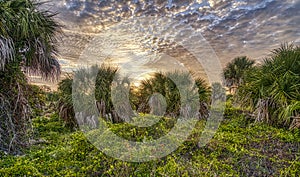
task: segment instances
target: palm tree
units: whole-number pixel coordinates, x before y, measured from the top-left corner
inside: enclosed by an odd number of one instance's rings
[[[164,104],[156,104],[158,103],[162,103],[162,101],[154,101],[156,105],[145,106],[148,102],[153,103],[153,97],[158,93],[165,98],[166,107],[166,111],[165,116],[176,117],[182,114],[184,104],[187,106],[197,106],[197,108],[192,108],[198,111],[199,118],[205,117],[208,113],[208,107],[209,89],[204,80],[197,78],[194,85],[193,84],[191,76],[188,72],[182,72],[176,71],[165,73],[159,72],[154,74],[153,77],[142,81],[138,92],[137,93],[140,98],[136,104],[142,106],[138,110],[138,112],[143,112],[150,113],[156,111],[149,109],[155,107],[159,110],[163,110],[158,106],[164,107]],[[195,100],[200,100],[200,108],[199,103],[195,104],[190,104]]]
[[[1,46],[0,55],[0,70],[5,70],[6,65],[14,63],[31,74],[38,74],[43,76],[44,78],[51,79],[59,76],[60,72],[60,67],[58,61],[56,60],[57,52],[55,45],[57,38],[56,34],[60,31],[60,27],[57,22],[53,18],[54,14],[48,11],[38,11],[39,3],[34,3],[29,0],[5,0],[0,2],[0,42]]]
[[[292,127],[300,127],[300,123],[291,119],[299,120],[300,110],[299,102],[300,98],[300,70],[299,72],[300,64],[300,48],[293,45],[283,44],[281,47],[272,51],[272,55],[264,60],[264,63],[260,66],[255,67],[245,73],[244,82],[238,89],[237,97],[239,102],[243,105],[250,108],[256,116],[256,121],[279,125],[288,125]]]
[[[134,115],[129,100],[130,83],[128,78],[123,78],[119,77],[118,68],[104,65],[99,66],[95,65],[87,69],[85,68],[76,71],[72,77],[68,77],[59,83],[58,91],[60,96],[58,103],[58,112],[60,117],[72,128],[76,128],[78,125],[74,115],[78,114],[83,120],[80,122],[84,125],[86,124],[85,119],[89,116],[99,113],[101,117],[113,123],[119,123],[124,121],[129,121]],[[74,112],[74,107],[77,112]]]
[[[58,78],[60,74],[60,67],[58,61],[56,60],[57,52],[55,45],[57,40],[56,34],[60,32],[60,27],[53,18],[54,14],[48,11],[42,11],[38,10],[39,3],[32,2],[31,0],[2,0],[0,3],[0,89],[0,104],[4,109],[1,110],[0,120],[2,123],[0,126],[0,139],[1,143],[0,148],[11,152],[16,151],[26,143],[28,128],[28,123],[30,119],[31,108],[29,107],[28,100],[32,95],[28,91],[28,84],[24,74],[29,74],[40,75],[45,79],[53,80]]]
[[[68,75],[66,78],[59,82],[58,87],[59,97],[57,107],[59,117],[63,119],[68,127],[72,128],[76,128],[77,127],[77,123],[75,119],[74,120],[75,114],[73,110],[72,91],[72,86],[73,80],[71,75]]]
[[[223,72],[224,74],[226,85],[229,89],[230,93],[231,93],[235,92],[235,88],[237,88],[243,81],[244,74],[246,70],[250,69],[254,65],[254,61],[252,60],[251,60],[245,56],[241,56],[241,57],[234,58],[234,60],[229,63],[228,63]]]

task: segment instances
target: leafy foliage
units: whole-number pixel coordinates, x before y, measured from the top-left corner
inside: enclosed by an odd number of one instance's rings
[[[59,76],[60,72],[60,67],[58,62],[56,59],[57,51],[55,46],[56,42],[56,34],[60,31],[60,27],[53,18],[54,14],[48,11],[38,11],[37,9],[40,4],[32,2],[31,0],[4,0],[0,2],[0,45],[1,43],[0,52],[0,70],[5,70],[5,66],[11,62],[15,62],[21,65],[23,69],[33,74],[39,74],[48,79]]]
[[[177,116],[180,114],[182,104],[183,104],[182,100],[195,100],[195,99],[200,101],[198,111],[199,109],[199,117],[203,117],[207,116],[208,112],[208,104],[210,92],[208,87],[204,80],[199,78],[195,80],[195,83],[193,83],[192,78],[189,73],[174,71],[176,72],[160,73],[155,73],[151,78],[142,81],[138,91],[135,93],[137,98],[138,96],[137,103],[133,103],[138,106],[138,112],[153,113],[153,107],[149,107],[152,105],[159,105],[155,110],[162,110],[161,112],[165,112],[163,115],[172,117]],[[164,97],[158,98],[153,98],[153,94],[159,94]],[[163,99],[166,101],[165,110],[164,109],[164,105],[160,105]],[[198,99],[194,98],[194,96],[198,96]],[[184,89],[180,89],[179,87],[184,87]],[[161,99],[159,100],[153,100],[155,99]]]
[[[29,93],[25,90],[30,87],[27,84],[23,73],[19,72],[15,72],[15,75],[8,77],[0,77],[1,86],[0,97],[1,112],[0,117],[0,149],[8,152],[15,153],[20,153],[20,149],[28,142],[29,135],[27,130],[30,130],[30,126],[28,123],[30,120],[31,109],[28,101]],[[0,75],[4,74],[0,72]]]
[[[254,112],[257,122],[265,121],[275,125],[284,125],[294,127],[300,127],[299,120],[300,110],[299,108],[300,92],[299,88],[300,84],[300,48],[292,45],[284,44],[281,47],[272,51],[272,55],[264,60],[264,63],[246,72],[244,82],[238,89],[237,100],[245,107],[250,107]],[[293,121],[294,118],[297,121]]]
[[[50,12],[38,10],[38,3],[35,3],[30,0],[2,0],[0,3],[0,86],[0,102],[1,108],[0,119],[1,123],[0,128],[0,149],[4,150],[11,153],[19,153],[22,148],[28,146],[31,129],[31,117],[32,113],[38,113],[34,107],[41,107],[40,103],[37,103],[39,96],[38,90],[28,84],[24,73],[35,74],[39,74],[45,79],[55,79],[59,77],[60,71],[59,62],[55,59],[56,55],[56,50],[55,45],[57,32],[59,32],[59,26],[53,19],[54,14]]]
[[[43,91],[39,87],[28,84],[26,78],[22,72],[17,70],[13,67],[8,68],[13,75],[7,76],[5,72],[0,72],[0,123],[0,149],[8,152],[16,154],[20,154],[23,147],[29,146],[29,139],[32,135],[31,123],[31,119],[36,116],[41,115],[43,109],[45,105],[44,102],[45,100]]]
[[[129,81],[125,80],[127,79],[118,80],[118,69],[114,67],[102,65],[100,66],[92,66],[90,70],[86,69],[81,69],[75,72],[74,76],[70,76],[59,83],[59,87],[58,89],[60,98],[58,105],[58,110],[60,117],[66,121],[71,127],[75,125],[76,128],[77,124],[75,117],[74,106],[80,107],[78,108],[90,114],[92,112],[88,110],[91,106],[95,106],[101,117],[111,122],[121,122],[124,120],[119,116],[121,115],[128,110],[128,106],[124,109],[121,110],[125,111],[122,113],[116,113],[116,106],[124,106],[124,104],[115,102],[113,105],[113,100],[112,91],[116,91],[116,89],[111,90],[112,82],[115,81],[121,81],[116,86],[123,88],[125,85],[130,86]],[[115,101],[119,101],[127,98],[126,95],[115,95],[116,98]],[[82,102],[74,102],[72,98],[76,98]],[[87,92],[94,88],[93,93],[88,93],[91,95],[87,95]],[[92,97],[90,100],[82,100],[89,96]],[[92,79],[95,79],[94,85],[90,84]],[[76,92],[73,93],[72,90],[75,86]],[[87,115],[83,115],[83,119],[88,116]],[[74,83],[74,77],[76,77],[76,81]],[[134,114],[132,113],[126,113],[129,114]],[[123,90],[127,90],[126,88]]]
[[[57,110],[59,114],[60,117],[66,122],[68,126],[76,128],[77,126],[77,124],[75,118],[75,114],[73,109],[72,94],[72,85],[73,79],[72,81],[71,76],[67,76],[67,78],[63,79],[58,85],[58,91],[59,99],[57,103]]]
[[[251,60],[245,56],[241,56],[243,57],[238,57],[234,59],[234,60],[227,64],[223,72],[226,82],[226,86],[230,88],[230,90],[231,94],[233,90],[232,89],[237,87],[243,83],[244,75],[244,74],[247,70],[251,69],[254,64],[254,62],[255,61]]]
[[[49,118],[41,117],[34,119],[33,124],[39,134],[41,141],[33,146],[26,156],[13,156],[0,153],[0,176],[109,176],[221,176],[298,176],[300,172],[299,155],[300,142],[299,135],[300,132],[296,130],[292,131],[276,128],[263,124],[255,124],[241,115],[236,110],[223,122],[215,136],[206,146],[199,148],[197,144],[202,131],[205,124],[204,120],[199,121],[192,134],[184,144],[171,154],[161,159],[144,163],[131,163],[117,160],[104,154],[87,141],[82,132],[70,132],[58,118],[56,113]],[[120,124],[110,124],[110,130],[118,133],[119,136],[134,140],[139,140],[145,135],[152,137],[160,136],[169,131],[170,125],[163,123],[159,125],[159,133],[155,127],[139,130],[122,123]],[[150,118],[152,117],[148,115],[141,115]],[[235,109],[229,106],[227,109]]]

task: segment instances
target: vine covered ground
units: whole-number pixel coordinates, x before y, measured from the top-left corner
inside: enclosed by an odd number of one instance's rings
[[[26,151],[25,155],[17,156],[8,155],[3,152],[0,153],[0,176],[300,176],[300,154],[299,150],[300,146],[300,134],[299,129],[291,130],[277,128],[264,124],[254,124],[252,120],[239,113],[239,110],[231,107],[226,109],[225,118],[214,137],[206,146],[199,148],[197,145],[198,139],[205,124],[205,121],[199,121],[193,133],[186,142],[170,155],[158,160],[144,163],[131,163],[117,160],[104,154],[92,145],[80,131],[71,131],[59,117],[55,113],[48,116],[33,118],[33,124],[36,136],[39,138],[33,142],[31,148]],[[160,124],[160,131],[150,130],[144,131],[129,127],[122,123],[118,124],[110,124],[110,130],[117,132],[121,136],[129,139],[143,137],[146,132],[150,136],[156,136],[169,130],[166,124]],[[141,115],[148,118],[152,116]]]

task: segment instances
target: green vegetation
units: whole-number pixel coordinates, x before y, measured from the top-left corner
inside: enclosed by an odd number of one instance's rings
[[[113,105],[113,100],[111,87],[113,80],[118,81],[118,68],[102,65],[100,66],[93,66],[89,69],[81,69],[75,72],[73,76],[69,76],[60,82],[58,88],[59,96],[58,107],[57,109],[60,117],[66,121],[66,123],[72,127],[77,126],[75,118],[73,97],[75,97],[79,99],[82,98],[82,95],[86,95],[86,90],[94,89],[94,96],[96,101],[96,105],[101,117],[105,118],[110,121],[116,123],[123,121],[117,113],[115,109],[116,106],[124,106],[124,104],[117,104]],[[123,88],[126,84],[129,85],[129,81],[125,78],[118,83],[118,86]],[[122,100],[119,98],[126,98],[126,94],[118,96],[118,100]],[[96,76],[95,81],[93,85],[89,82]],[[133,114],[129,112],[127,106],[123,110],[127,111],[127,114]],[[77,92],[72,93],[72,88],[75,88]],[[82,108],[83,107],[82,103],[79,103],[78,107]],[[76,80],[74,82],[74,76]],[[87,105],[88,108],[91,105]]]
[[[251,110],[250,111],[257,122],[266,122],[273,125],[290,127],[291,128],[300,128],[300,69],[300,47],[287,44],[284,44],[279,48],[272,51],[272,55],[264,60],[262,64],[252,68],[252,69],[246,71],[244,77],[244,81],[238,88],[236,96],[237,103],[238,103],[245,109]]]
[[[27,82],[26,77],[24,73],[29,74],[40,75],[45,79],[54,79],[59,77],[60,71],[60,67],[56,58],[56,50],[55,45],[56,39],[56,35],[59,30],[59,25],[53,19],[53,14],[47,11],[37,11],[38,4],[28,0],[1,0],[0,3],[0,105],[1,109],[0,114],[0,149],[13,153],[19,153],[22,148],[28,146],[31,128],[31,116],[33,111],[31,106],[37,95],[34,94],[35,87],[30,86]]]
[[[300,47],[287,44],[278,49],[273,50],[271,55],[261,64],[255,65],[253,61],[245,57],[237,57],[224,68],[224,75],[231,94],[227,100],[224,114],[225,118],[214,137],[204,147],[199,144],[208,117],[211,113],[209,109],[215,98],[226,98],[219,92],[225,89],[220,83],[213,83],[210,88],[201,78],[192,78],[189,73],[181,72],[156,73],[150,78],[143,80],[139,88],[131,88],[130,78],[121,78],[117,68],[103,65],[79,70],[66,78],[59,83],[58,92],[46,92],[36,86],[28,85],[26,74],[39,75],[48,80],[56,80],[60,74],[60,67],[56,57],[56,38],[61,28],[53,19],[54,13],[38,10],[39,4],[28,0],[0,0],[0,176],[196,176],[300,176],[300,89]],[[92,120],[93,127],[80,127],[92,137],[100,132],[99,123],[103,118],[110,130],[120,137],[133,141],[155,140],[169,133],[176,123],[183,121],[176,118],[197,118],[197,123],[187,140],[173,152],[165,157],[144,163],[131,163],[115,159],[106,155],[91,144],[78,126]],[[83,119],[81,123],[75,119],[75,115]],[[150,126],[138,128],[139,123]],[[110,152],[119,153],[112,146]],[[109,138],[99,140],[113,142]],[[90,117],[99,112],[99,117]]]
[[[230,93],[233,93],[237,87],[243,83],[245,72],[253,67],[255,61],[251,60],[245,56],[241,56],[243,57],[238,57],[234,58],[234,60],[227,64],[224,70],[224,75],[226,82],[226,86],[230,88],[229,89]]]
[[[208,104],[209,100],[210,92],[209,88],[205,81],[199,78],[195,78],[195,83],[192,83],[193,79],[189,73],[184,72],[174,71],[175,72],[159,73],[155,73],[152,78],[148,79],[142,81],[138,91],[133,93],[133,100],[138,100],[134,104],[139,112],[150,113],[156,115],[162,115],[166,116],[175,117],[179,116],[182,105],[183,100],[194,100],[199,101],[200,107],[198,108],[199,112],[199,118],[203,118],[207,116],[208,112]],[[165,98],[165,104],[164,106],[162,99]],[[199,98],[193,97],[195,93]],[[156,95],[156,96],[152,94],[160,94],[161,96]],[[153,104],[152,108],[149,107]],[[134,99],[135,96],[138,99]]]
[[[210,93],[209,88],[203,80],[199,78],[193,84],[192,79],[189,73],[183,73],[178,71],[166,73],[156,73],[152,78],[142,81],[140,88],[137,90],[130,89],[130,82],[128,78],[120,79],[118,69],[114,67],[107,66],[101,65],[103,66],[93,66],[89,69],[81,69],[75,72],[73,76],[69,76],[59,83],[58,91],[60,97],[58,103],[58,112],[61,118],[65,120],[67,124],[75,128],[77,125],[75,118],[73,98],[83,99],[82,95],[86,96],[86,90],[94,89],[97,111],[99,111],[101,117],[111,122],[116,123],[123,122],[125,118],[130,119],[135,115],[132,110],[131,106],[135,108],[140,113],[150,113],[159,116],[178,117],[183,100],[189,100],[193,99],[199,101],[198,105],[201,107],[197,108],[199,118],[207,117],[209,108],[208,105]],[[91,85],[90,81],[93,76],[93,72],[96,76],[95,81],[95,86]],[[181,92],[186,92],[181,94],[177,85],[181,85]],[[79,109],[83,109],[82,103],[78,104]],[[72,87],[76,89],[77,92],[72,93]],[[126,104],[126,99],[130,101],[130,105]],[[111,88],[113,81],[116,86]],[[167,103],[163,103],[165,97]],[[90,109],[88,104],[86,110]],[[185,94],[186,98],[181,97]],[[176,85],[173,81],[177,81]],[[200,98],[193,98],[196,96]],[[154,107],[150,108],[152,104]]]
[[[77,128],[77,124],[75,118],[75,114],[73,109],[72,94],[72,85],[73,81],[70,75],[68,77],[64,79],[59,83],[58,90],[59,99],[57,102],[57,111],[60,117],[61,118],[66,122],[68,126]]]
[[[89,143],[83,133],[77,131],[72,133],[59,118],[56,114],[46,117],[37,117],[33,122],[37,135],[39,138],[24,156],[13,156],[0,153],[0,172],[1,176],[110,176],[299,176],[300,172],[299,154],[300,142],[299,129],[292,131],[273,127],[263,124],[253,124],[253,121],[240,114],[238,110],[230,106],[229,102],[226,111],[226,117],[215,136],[206,146],[199,148],[197,144],[198,139],[201,134],[205,121],[199,121],[194,132],[184,144],[171,154],[161,159],[145,163],[132,163],[120,161],[110,157],[104,154]],[[137,140],[145,135],[146,132],[135,128],[126,126],[122,123],[118,124],[111,124],[110,129],[119,135],[128,139]],[[147,129],[148,135],[153,137],[160,136],[168,131],[168,124],[158,124],[159,130],[152,128]]]

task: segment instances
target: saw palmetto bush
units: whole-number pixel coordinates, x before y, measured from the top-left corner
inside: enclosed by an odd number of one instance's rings
[[[129,103],[129,88],[130,84],[128,79],[119,77],[118,68],[104,65],[98,66],[95,65],[87,69],[87,68],[80,69],[71,76],[61,81],[58,88],[60,98],[58,104],[58,111],[61,118],[65,120],[67,124],[76,127],[78,123],[75,118],[75,110],[81,112],[76,112],[78,118],[86,119],[90,115],[99,114],[103,118],[108,121],[115,123],[124,121],[124,119],[128,119],[133,116],[133,112]]]
[[[267,58],[266,58],[262,64],[246,72],[244,80],[245,82],[238,88],[237,100],[245,107],[251,108],[258,122],[267,122],[271,124],[290,126],[290,128],[300,127],[299,121],[300,113],[300,61],[300,48],[291,44],[283,44],[280,48],[273,50],[271,55]]]
[[[210,93],[208,87],[205,82],[201,79],[196,79],[193,83],[193,79],[188,72],[183,72],[175,71],[164,73],[160,72],[156,73],[150,78],[142,81],[139,90],[135,94],[138,99],[134,99],[139,103],[135,103],[135,105],[138,105],[138,112],[150,113],[154,112],[152,104],[156,103],[155,109],[159,110],[164,109],[164,114],[159,115],[161,116],[164,115],[174,117],[178,116],[183,113],[182,107],[189,102],[197,100],[196,109],[198,110],[197,115],[200,117],[204,117],[208,115],[208,102]]]
[[[226,86],[229,88],[230,93],[234,93],[234,92],[238,86],[242,84],[243,82],[244,73],[248,70],[252,68],[254,64],[254,60],[252,60],[248,58],[245,56],[240,56],[242,57],[237,57],[232,60],[234,61],[229,62],[226,66],[223,72],[224,73],[225,81]]]
[[[72,76],[68,75],[66,78],[61,81],[60,82],[58,85],[58,94],[59,98],[57,104],[57,108],[59,116],[66,122],[67,126],[73,127],[76,128],[77,126],[76,120],[74,118],[75,114],[74,114],[72,98],[72,85],[73,79],[72,81]]]
[[[60,27],[53,19],[54,14],[47,11],[38,11],[39,4],[29,0],[2,0],[0,3],[0,81],[0,103],[1,107],[0,122],[0,148],[9,152],[17,152],[23,147],[29,144],[28,141],[29,139],[28,134],[30,131],[30,122],[31,108],[30,99],[33,95],[30,90],[32,90],[28,84],[25,74],[30,74],[39,75],[46,79],[53,79],[58,78],[60,71],[59,63],[56,59],[56,50],[55,46],[56,40],[56,34],[60,31]]]

